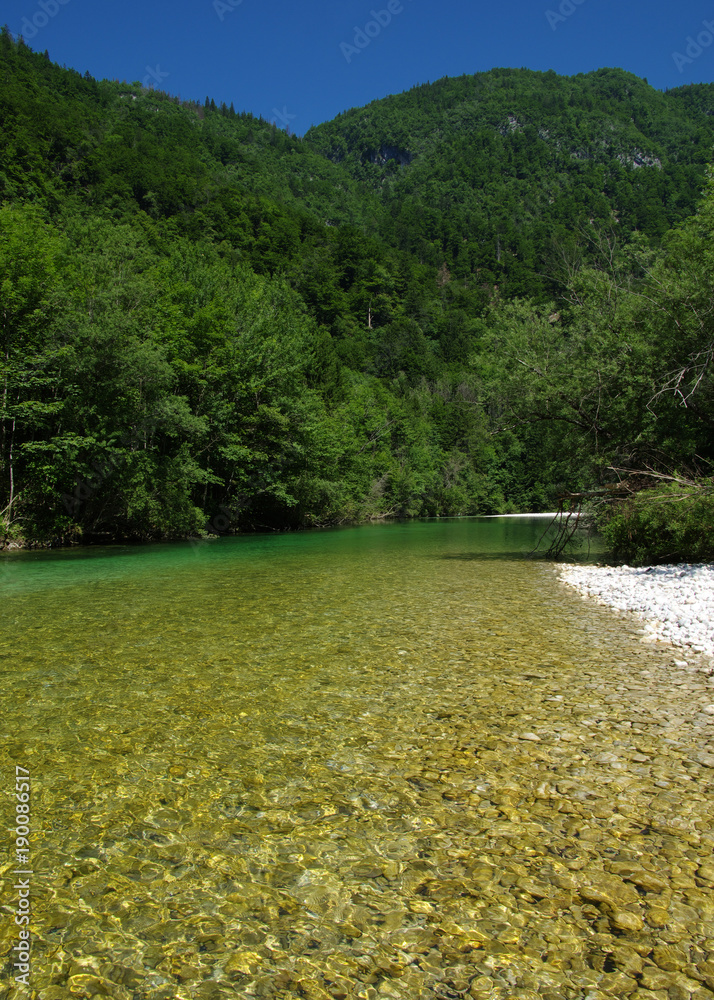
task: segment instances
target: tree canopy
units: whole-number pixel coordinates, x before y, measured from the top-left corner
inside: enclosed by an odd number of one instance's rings
[[[33,541],[184,537],[199,532],[326,524],[373,516],[433,516],[549,509],[563,496],[649,475],[647,486],[707,491],[713,455],[712,310],[714,191],[705,174],[714,138],[714,86],[688,87],[663,94],[618,69],[570,77],[510,70],[440,81],[344,114],[299,139],[262,120],[211,101],[186,101],[134,84],[96,80],[57,66],[5,32],[0,35],[0,340],[0,535]],[[623,552],[637,516],[622,508],[610,531]]]

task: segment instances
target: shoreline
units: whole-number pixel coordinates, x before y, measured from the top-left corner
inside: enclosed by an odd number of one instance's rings
[[[25,551],[45,551],[96,547],[106,545],[126,545],[141,546],[165,542],[170,543],[194,540],[198,537],[212,538],[269,533],[289,533],[345,527],[355,527],[380,522],[403,520],[398,515],[384,514],[319,524],[280,527],[276,528],[267,526],[237,530],[222,535],[216,532],[208,532],[199,536],[163,536],[159,537],[114,535],[109,532],[89,532],[85,535],[64,536],[43,540],[36,539],[0,537],[0,555]],[[452,517],[411,517],[403,519],[409,521],[428,520],[445,520],[465,518],[481,519],[516,518],[546,518],[553,519],[559,516],[559,512],[485,515],[456,515]]]
[[[575,589],[585,599],[591,599],[619,611],[633,613],[642,621],[646,641],[663,641],[681,649],[685,653],[704,656],[714,661],[714,564],[675,564],[634,568],[626,565],[615,567],[560,564],[557,571],[559,581]]]
[[[486,515],[481,515],[479,516],[485,519],[514,518],[546,518],[553,519],[557,517],[580,516],[576,514],[568,515],[567,512],[554,512],[546,513],[538,512],[536,513],[524,513],[508,514]]]

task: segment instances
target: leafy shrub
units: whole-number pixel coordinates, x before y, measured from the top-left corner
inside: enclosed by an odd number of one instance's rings
[[[696,562],[714,561],[714,478],[695,483],[675,483],[660,487],[644,490],[600,514],[599,525],[615,557],[631,563]]]

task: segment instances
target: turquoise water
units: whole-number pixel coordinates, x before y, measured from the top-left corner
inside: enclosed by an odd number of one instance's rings
[[[19,554],[3,561],[0,633],[0,692],[6,724],[0,759],[3,776],[25,767],[32,775],[33,983],[39,998],[106,995],[124,998],[251,996],[301,997],[584,996],[619,979],[620,996],[634,994],[638,980],[616,950],[625,941],[642,952],[658,932],[686,940],[690,959],[705,948],[708,890],[696,873],[710,850],[711,799],[686,783],[709,777],[691,705],[705,695],[702,676],[679,671],[675,693],[663,700],[653,677],[673,679],[671,651],[643,645],[636,625],[577,597],[558,582],[553,566],[527,558],[546,525],[538,519],[454,519],[180,544]],[[1,953],[9,956],[17,930],[8,922],[0,938]]]

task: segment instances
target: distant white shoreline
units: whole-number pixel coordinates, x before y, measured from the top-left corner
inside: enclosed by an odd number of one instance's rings
[[[491,515],[483,515],[483,517],[488,518],[548,518],[552,519],[561,516],[565,517],[569,516],[567,512],[563,513],[559,512],[553,512],[549,513],[531,513]]]

